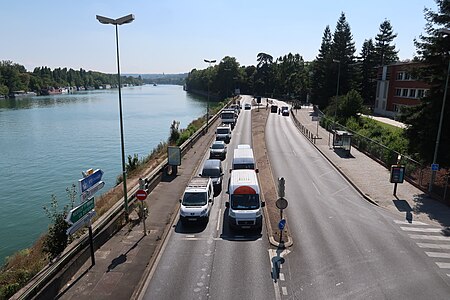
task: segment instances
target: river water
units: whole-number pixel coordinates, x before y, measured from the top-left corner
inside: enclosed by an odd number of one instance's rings
[[[116,177],[121,174],[121,152],[118,101],[118,89],[80,92],[72,94],[16,99],[0,99],[0,221],[0,265],[4,264],[4,258],[19,250],[29,247],[47,228],[50,222],[44,211],[43,206],[49,207],[52,193],[56,196],[61,207],[69,202],[65,189],[81,179],[81,171],[91,168],[104,170],[103,180],[106,186],[100,192],[106,191],[115,185]],[[147,85],[122,89],[123,116],[125,147],[125,156],[138,154],[140,158],[148,155],[155,146],[168,138],[172,120],[180,121],[180,128],[184,128],[194,119],[204,114],[206,107],[206,101],[186,93],[181,86],[165,85]]]

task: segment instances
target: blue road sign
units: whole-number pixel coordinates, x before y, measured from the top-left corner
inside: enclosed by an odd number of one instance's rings
[[[84,178],[78,180],[79,184],[80,193],[84,193],[87,190],[93,186],[97,183],[101,181],[102,176],[104,172],[102,170],[98,169],[97,169],[90,175]]]
[[[438,171],[439,169],[439,164],[432,164],[431,167],[432,171]]]
[[[280,220],[278,226],[280,230],[283,230],[284,229],[286,224],[286,220],[285,219],[281,219],[283,220]]]

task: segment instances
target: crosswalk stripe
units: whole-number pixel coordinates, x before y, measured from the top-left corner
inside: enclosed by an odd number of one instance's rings
[[[286,287],[282,287],[282,293],[285,297],[286,296],[288,295],[287,291],[287,288]]]
[[[450,249],[450,244],[441,244],[423,243],[415,243],[421,248],[438,249]]]
[[[449,241],[450,243],[450,237],[445,236],[431,235],[423,235],[409,234],[409,237],[413,239],[433,240],[442,241]]]
[[[429,225],[429,224],[417,221],[407,222],[409,221],[399,220],[395,220],[393,221],[397,224],[406,225]]]
[[[438,266],[439,268],[443,268],[448,269],[450,268],[450,263],[439,262],[435,262]]]
[[[420,232],[437,233],[442,231],[442,229],[438,228],[425,228],[407,227],[400,227],[402,230],[407,231]]]
[[[425,252],[429,257],[440,258],[450,258],[450,253],[436,252]]]

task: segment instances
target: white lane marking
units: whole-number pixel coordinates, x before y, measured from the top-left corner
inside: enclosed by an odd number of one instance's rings
[[[440,228],[425,228],[407,227],[400,227],[401,229],[405,231],[420,232],[434,233],[438,233],[442,231],[442,229]]]
[[[343,191],[347,189],[347,187],[345,187],[337,191],[330,195],[332,196],[336,195]]]
[[[450,244],[441,244],[423,243],[415,243],[421,248],[438,249],[450,249]]]
[[[448,269],[450,268],[450,263],[439,262],[435,262],[438,266],[439,268],[443,268]]]
[[[450,258],[450,253],[434,252],[425,252],[429,257],[438,258]]]
[[[321,194],[319,190],[314,182],[312,182],[312,183],[314,187],[318,193],[320,196]]]
[[[255,238],[251,236],[245,237],[237,237],[233,236],[219,237],[212,238],[208,237],[189,237],[185,236],[187,237],[182,237],[178,238],[178,240],[193,241],[211,240],[218,241],[227,241],[231,240],[236,241],[262,241],[262,237]]]
[[[330,171],[324,173],[319,176],[319,178],[320,178],[330,173],[335,172],[334,170],[330,170]]]
[[[407,221],[401,220],[395,220],[393,221],[397,224],[406,225],[429,225],[429,224],[417,221],[412,221],[411,223]]]
[[[283,273],[280,273],[279,276],[280,281],[285,281],[285,277]]]
[[[409,234],[409,237],[413,239],[433,240],[442,241],[450,241],[450,237],[445,236],[429,235],[421,235]]]
[[[286,287],[282,287],[282,292],[284,296],[287,296],[288,295],[287,290],[287,288]]]
[[[195,238],[195,235],[186,235],[186,238]]]
[[[221,209],[222,211],[221,207],[219,210],[219,214],[216,227],[216,231],[219,231],[220,227],[221,219]]]

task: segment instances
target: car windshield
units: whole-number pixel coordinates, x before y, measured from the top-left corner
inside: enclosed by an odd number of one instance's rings
[[[205,192],[196,192],[198,193],[191,192],[187,192],[186,194],[185,192],[182,202],[182,204],[186,206],[202,206],[206,204],[207,202],[207,197]]]
[[[218,134],[228,134],[229,132],[230,131],[226,128],[218,128],[217,131]]]
[[[235,117],[234,112],[228,112],[230,113],[226,112],[228,113],[222,113],[221,116],[222,119],[228,119],[233,118]]]
[[[220,170],[218,169],[203,169],[202,174],[202,176],[209,177],[219,177],[220,175]]]
[[[234,210],[251,210],[258,209],[260,205],[259,202],[259,195],[257,194],[235,194],[231,196],[231,208]]]
[[[225,147],[225,145],[223,144],[213,144],[212,147],[212,149],[224,149]]]

